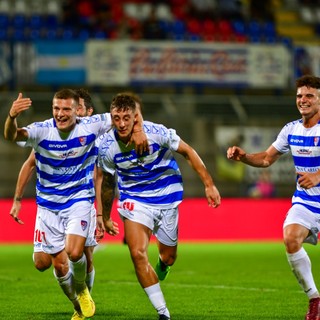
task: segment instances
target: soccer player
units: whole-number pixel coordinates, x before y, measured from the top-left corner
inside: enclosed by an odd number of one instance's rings
[[[93,316],[95,312],[95,306],[85,281],[87,266],[87,259],[83,253],[86,240],[88,236],[95,196],[93,180],[93,174],[96,160],[97,150],[95,143],[96,138],[111,128],[111,119],[109,113],[92,116],[81,119],[77,118],[77,111],[79,103],[79,95],[72,89],[62,89],[54,95],[52,104],[53,118],[42,122],[38,122],[23,128],[18,128],[16,118],[24,111],[30,108],[32,102],[30,98],[24,98],[20,92],[12,105],[5,123],[4,136],[7,140],[16,141],[26,141],[26,146],[32,147],[35,152],[37,172],[37,213],[40,231],[37,235],[41,240],[43,250],[51,255],[56,275],[64,292],[73,302],[75,308],[83,318]],[[137,134],[132,134],[132,140],[135,144],[138,153],[148,150],[146,138],[141,134],[142,126],[142,118],[140,113],[135,124]],[[65,263],[64,254],[68,254],[68,263]]]
[[[18,217],[21,209],[21,202],[25,189],[25,188],[33,173],[36,165],[35,154],[32,150],[29,156],[22,166],[18,176],[12,207],[9,214],[20,224],[24,222]],[[103,233],[96,232],[96,211],[93,207],[90,228],[89,226],[90,233],[86,240],[84,251],[87,261],[86,283],[89,291],[91,293],[94,282],[95,275],[95,271],[93,263],[93,255],[94,249],[97,244],[97,240],[101,240],[103,236]],[[43,251],[42,246],[42,238],[37,236],[41,231],[39,228],[39,224],[40,220],[36,218],[33,259],[35,267],[40,271],[46,271],[52,264],[52,260],[51,255]],[[90,95],[86,89],[75,89],[79,96],[79,104],[77,110],[77,116],[82,117],[91,116],[94,111],[93,103]],[[76,309],[72,320],[82,319],[81,315]],[[68,263],[68,259],[67,254],[64,254],[65,263]],[[58,283],[63,285],[63,282],[59,282],[59,276],[57,278]],[[54,274],[56,276],[55,271]]]
[[[119,192],[119,206],[118,210],[124,222],[125,238],[131,255],[137,278],[152,304],[157,311],[160,319],[170,319],[170,315],[158,280],[164,280],[176,259],[178,238],[178,207],[183,197],[182,177],[177,163],[173,155],[173,151],[183,155],[193,169],[197,172],[205,187],[205,192],[209,206],[216,207],[220,206],[220,196],[211,176],[196,151],[181,139],[173,129],[168,129],[163,125],[144,121],[143,126],[149,142],[149,152],[138,156],[132,146],[128,144],[131,134],[139,130],[133,127],[136,120],[136,104],[133,98],[125,94],[119,94],[113,98],[110,109],[114,129],[106,133],[99,147],[98,164],[104,175],[101,190],[102,196],[103,216],[106,232],[115,233],[110,213],[110,202],[104,201],[106,192],[108,194],[116,173]],[[159,250],[158,263],[154,271],[148,260],[148,246],[152,232],[156,236]]]
[[[281,155],[291,151],[296,172],[296,190],[292,198],[292,205],[287,214],[283,227],[283,234],[287,257],[290,266],[299,283],[309,299],[309,308],[305,318],[307,320],[320,320],[320,296],[314,280],[311,268],[311,263],[308,255],[303,246],[303,242],[308,242],[316,245],[318,238],[318,231],[320,228],[320,204],[319,200],[320,192],[320,146],[319,142],[320,132],[320,78],[310,75],[306,75],[296,80],[296,106],[302,118],[288,123],[283,128],[280,132],[276,140],[271,144],[267,150],[257,153],[249,154],[237,146],[229,147],[227,151],[227,158],[237,161],[240,161],[248,165],[256,167],[268,167],[278,160]]]

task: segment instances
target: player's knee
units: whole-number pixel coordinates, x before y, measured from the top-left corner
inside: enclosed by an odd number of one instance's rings
[[[175,262],[177,258],[177,254],[176,252],[172,252],[168,254],[164,254],[160,256],[161,260],[164,264],[168,266],[172,266]]]
[[[33,255],[33,259],[35,268],[41,272],[42,272],[50,268],[52,264],[52,260],[50,255],[43,253],[34,253]]]
[[[38,271],[43,272],[51,267],[51,260],[50,262],[46,261],[48,262],[40,261],[35,261],[34,264],[35,267]]]
[[[287,252],[290,253],[294,253],[298,251],[299,251],[302,246],[302,241],[303,241],[299,236],[298,238],[295,234],[289,233],[287,233],[284,237],[284,242],[286,249]]]
[[[148,261],[148,259],[146,251],[138,248],[132,248],[130,252],[132,260],[133,260],[134,264],[145,263],[149,262]]]

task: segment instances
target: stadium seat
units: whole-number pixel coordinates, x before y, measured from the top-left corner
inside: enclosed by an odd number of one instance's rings
[[[34,41],[39,39],[41,38],[41,34],[40,29],[36,28],[35,29],[31,28],[29,31],[29,36],[28,36],[30,40]]]
[[[67,27],[69,28],[64,28],[61,33],[61,39],[64,40],[71,40],[75,38],[76,38],[76,34],[74,29]]]
[[[169,5],[168,5],[164,3],[159,3],[156,7],[156,17],[161,20],[173,21],[173,16],[170,8]]]
[[[1,0],[0,3],[0,13],[3,14],[9,15],[11,10],[11,5],[10,0]]]
[[[26,14],[27,10],[28,10],[27,5],[25,0],[15,0],[17,1],[13,2],[13,13],[16,14]]]
[[[85,29],[81,29],[78,33],[77,38],[81,40],[85,40],[84,41],[90,38],[90,34],[89,30]]]
[[[12,34],[11,37],[12,40],[18,42],[24,42],[28,40],[28,34],[26,30],[27,29],[22,29],[18,28],[20,29],[14,29]]]
[[[45,26],[44,19],[43,15],[34,13],[36,14],[32,14],[29,18],[29,24],[30,28],[36,28],[40,29]]]
[[[232,21],[232,27],[234,32],[236,36],[246,36],[247,34],[246,25],[243,21],[239,20],[234,20],[236,21]]]
[[[184,21],[180,20],[175,20],[172,24],[172,34],[171,38],[175,40],[184,40],[185,38],[186,30],[186,26]]]
[[[218,36],[220,41],[230,41],[233,39],[234,33],[231,23],[229,20],[225,20],[223,19],[219,21],[218,21],[217,25],[218,29]]]
[[[251,42],[261,42],[263,39],[262,40],[263,32],[259,22],[255,21],[250,21],[248,24],[248,37],[249,37]]]
[[[263,36],[266,42],[276,42],[277,40],[277,36],[276,27],[274,22],[268,21],[267,23],[266,21],[262,27]]]
[[[25,15],[20,13],[21,14],[15,14],[12,18],[12,19],[11,23],[13,27],[18,29],[22,29],[26,27],[28,23],[27,19]]]
[[[7,29],[9,27],[10,23],[9,16],[7,14],[3,13],[1,13],[0,16],[0,29]]]
[[[8,30],[3,28],[0,28],[0,41],[7,41],[8,39]]]
[[[45,29],[43,33],[43,38],[47,40],[54,40],[58,39],[58,32],[57,28],[48,28],[50,29]]]

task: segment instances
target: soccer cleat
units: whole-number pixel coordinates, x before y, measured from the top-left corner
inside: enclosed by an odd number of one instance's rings
[[[170,266],[165,265],[161,260],[160,257],[158,257],[158,261],[155,267],[155,271],[158,277],[158,279],[162,281],[166,279],[170,271]]]
[[[309,300],[309,308],[305,318],[305,320],[320,320],[320,298],[318,297],[319,298],[314,298]]]
[[[318,234],[319,230],[318,229],[314,227],[315,228],[311,228],[308,235],[304,240],[303,242],[305,243],[309,243],[313,245],[316,245],[318,241]]]
[[[85,289],[80,292],[79,291],[78,297],[79,305],[80,303],[81,312],[84,317],[88,318],[93,316],[95,312],[95,304],[93,300],[87,287],[85,287]]]
[[[170,317],[167,316],[163,314],[161,315],[159,315],[159,320],[170,320]]]
[[[82,320],[86,319],[82,314],[75,310],[74,311],[73,315],[71,319],[72,320]]]

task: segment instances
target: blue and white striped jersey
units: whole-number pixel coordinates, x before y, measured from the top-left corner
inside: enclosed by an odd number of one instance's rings
[[[85,200],[93,202],[95,197],[95,192],[93,182],[93,171],[97,157],[98,149],[95,145],[96,138],[104,133],[111,128],[111,118],[109,113],[96,115],[90,117],[78,118],[76,126],[70,133],[67,139],[62,139],[53,119],[35,123],[25,128],[28,132],[29,136],[25,146],[31,146],[35,150],[37,175],[36,194],[37,204],[50,210],[55,211],[59,211],[68,208],[77,202]]]
[[[163,209],[175,207],[182,201],[183,195],[183,188],[181,172],[175,159],[172,153],[179,147],[180,138],[173,129],[169,129],[162,125],[144,121],[144,130],[147,136],[150,150],[141,156],[137,155],[133,146],[127,146],[117,138],[117,133],[113,130],[104,135],[99,148],[98,165],[105,171],[113,175],[117,173],[118,180],[119,200],[123,201],[127,200],[140,202],[148,206],[152,206]]]
[[[317,172],[320,168],[320,122],[311,128],[304,128],[302,120],[296,120],[285,125],[282,129],[273,145],[280,153],[286,153],[291,150],[296,172]],[[292,204],[300,204],[304,206],[314,213],[320,213],[320,184],[310,189],[301,188],[297,182],[296,186],[296,190],[292,198]]]

